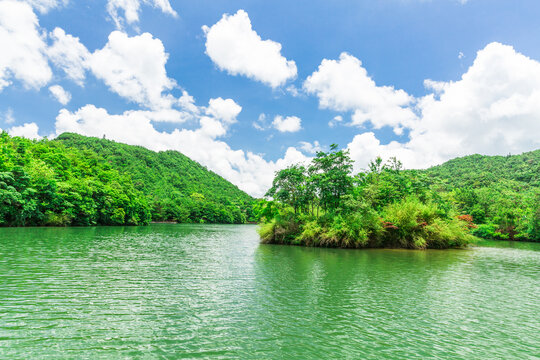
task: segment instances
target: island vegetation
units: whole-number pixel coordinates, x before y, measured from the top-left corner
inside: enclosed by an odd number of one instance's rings
[[[144,225],[152,221],[227,223],[243,223],[254,218],[251,210],[254,199],[226,180],[176,151],[154,152],[144,148],[117,143],[112,141],[73,134],[64,134],[53,140],[34,141],[19,137],[12,137],[3,131],[0,135],[0,226],[37,226]]]
[[[487,157],[475,156],[459,159],[428,170],[403,170],[400,162],[395,157],[386,162],[379,158],[370,163],[369,168],[352,176],[353,163],[347,151],[338,149],[334,144],[329,152],[319,152],[309,165],[296,164],[276,173],[272,187],[265,196],[273,200],[261,202],[258,207],[261,221],[259,232],[263,242],[269,243],[350,248],[373,247],[393,247],[418,249],[462,247],[475,241],[475,237],[540,241],[540,221],[538,181],[538,151],[516,157]]]

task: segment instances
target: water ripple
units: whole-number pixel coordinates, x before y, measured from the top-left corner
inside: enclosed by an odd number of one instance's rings
[[[295,247],[259,245],[254,226],[154,225],[141,228],[0,229],[0,358],[56,359],[61,358],[95,359],[104,358],[251,358],[304,359],[308,358],[417,359],[514,359],[540,358],[540,246],[528,245],[524,248],[481,247],[465,250],[431,251],[314,249]]]

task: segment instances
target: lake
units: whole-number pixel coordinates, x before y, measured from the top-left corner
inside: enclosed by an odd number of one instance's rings
[[[38,359],[43,358],[180,358],[303,359],[307,358],[406,359],[414,358],[497,359],[524,359],[540,357],[540,244],[525,243],[483,242],[480,247],[461,250],[343,250],[261,245],[254,225],[186,225],[155,224],[145,227],[45,228],[0,228],[0,358]]]

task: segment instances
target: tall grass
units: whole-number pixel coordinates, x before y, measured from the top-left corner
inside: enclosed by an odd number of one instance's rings
[[[470,233],[467,222],[447,214],[432,203],[423,203],[414,197],[410,197],[384,207],[379,213],[372,209],[360,208],[346,214],[339,213],[329,214],[319,217],[302,215],[297,217],[291,214],[279,216],[267,222],[260,225],[259,232],[263,243],[289,244],[309,246],[351,248],[382,247],[417,249],[463,247],[474,241],[474,237]]]

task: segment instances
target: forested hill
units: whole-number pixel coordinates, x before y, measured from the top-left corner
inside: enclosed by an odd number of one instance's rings
[[[12,137],[3,131],[0,135],[0,226],[65,225],[140,225],[155,221],[230,223],[243,223],[251,219],[251,207],[254,199],[224,179],[178,152],[170,151],[156,153],[141,147],[119,144],[111,141],[72,134],[64,134],[54,140],[34,141],[18,137]]]
[[[83,136],[72,133],[64,133],[57,137],[54,141],[60,142],[69,148],[93,151],[110,163],[115,170],[130,176],[136,189],[145,194],[152,211],[152,219],[158,221],[198,222],[205,221],[215,223],[243,223],[250,215],[251,203],[254,199],[250,196],[228,181],[177,151],[170,151],[154,152],[143,147],[124,144],[109,140]]]
[[[478,227],[474,234],[487,238],[520,239],[540,241],[540,149],[519,155],[497,156],[491,156],[473,155],[451,160],[441,165],[424,170],[412,171],[425,177],[432,188],[452,203],[459,213],[471,215]]]
[[[431,177],[438,178],[442,180],[451,187],[477,187],[488,186],[503,180],[512,181],[524,186],[540,187],[540,149],[538,150],[524,153],[520,155],[496,156],[472,155],[454,159],[440,165],[428,169],[424,172]]]

